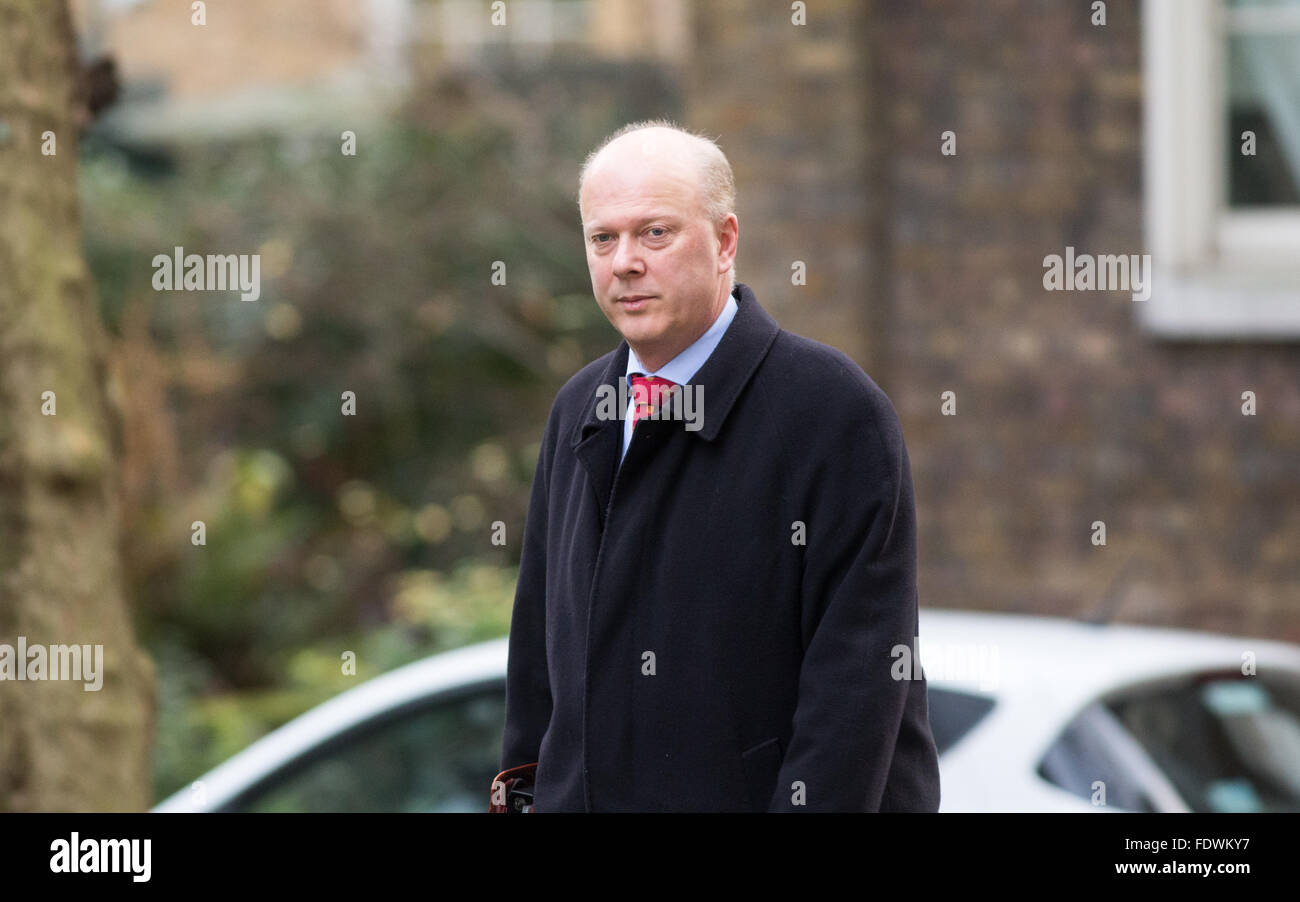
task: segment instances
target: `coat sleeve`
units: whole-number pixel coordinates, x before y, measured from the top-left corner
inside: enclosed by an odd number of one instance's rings
[[[936,810],[938,787],[937,759],[924,704],[925,688],[892,676],[901,645],[914,652],[917,623],[916,528],[910,469],[898,416],[884,393],[872,383],[862,399],[827,435],[822,458],[814,464],[801,588],[802,663],[791,736],[768,811],[876,811],[908,805],[896,797],[900,785],[920,786],[913,810]]]
[[[553,406],[541,444],[523,533],[521,559],[509,634],[506,688],[506,713],[500,770],[538,761],[541,741],[550,721],[552,702],[548,668],[545,615],[546,605],[546,569],[549,473],[555,430],[556,411]]]

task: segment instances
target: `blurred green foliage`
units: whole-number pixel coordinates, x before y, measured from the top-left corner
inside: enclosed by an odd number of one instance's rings
[[[81,170],[86,249],[122,375],[123,461],[127,563],[140,635],[158,664],[157,796],[168,795],[284,721],[360,681],[435,652],[506,633],[525,512],[541,431],[554,393],[567,378],[618,340],[591,298],[576,208],[576,176],[583,154],[598,137],[627,119],[614,92],[584,135],[550,102],[522,103],[505,88],[456,80],[431,85],[400,111],[356,126],[357,156],[342,155],[339,131],[238,134],[142,144],[107,129],[86,139]],[[189,253],[261,254],[262,297],[245,303],[233,292],[154,292],[151,260],[177,246]],[[507,263],[507,285],[491,284],[494,260]],[[357,675],[342,674],[343,652],[356,652]],[[493,521],[505,523],[506,545],[491,544]],[[355,392],[355,416],[342,415],[342,393]],[[205,524],[206,544],[191,543],[194,521]]]

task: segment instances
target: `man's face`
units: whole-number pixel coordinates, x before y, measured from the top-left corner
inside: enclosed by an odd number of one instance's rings
[[[705,332],[725,304],[738,233],[735,217],[729,217],[720,236],[705,216],[696,177],[687,152],[642,139],[642,133],[632,133],[609,144],[589,171],[581,193],[587,260],[596,301],[613,326],[622,334],[650,372],[660,368]]]

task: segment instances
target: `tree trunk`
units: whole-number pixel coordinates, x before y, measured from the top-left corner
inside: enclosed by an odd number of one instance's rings
[[[74,118],[75,46],[69,12],[63,0],[0,0],[0,676],[0,729],[0,811],[93,811],[145,809],[151,802],[150,753],[153,737],[153,665],[136,643],[123,592],[116,466],[115,418],[106,388],[105,340],[81,249]],[[19,636],[31,646],[78,645],[102,646],[102,688],[93,690],[94,676],[56,680],[50,663],[43,679],[13,680],[17,672],[38,676],[18,655]],[[44,132],[55,133],[56,154],[42,155]],[[44,412],[52,391],[54,415]]]

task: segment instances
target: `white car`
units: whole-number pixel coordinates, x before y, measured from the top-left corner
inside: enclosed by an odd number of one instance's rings
[[[1127,625],[1096,625],[1049,618],[921,609],[919,648],[899,649],[895,666],[906,674],[909,654],[921,659],[928,685],[931,724],[940,754],[941,811],[1300,811],[1300,647],[1278,642]],[[366,682],[315,708],[266,736],[155,807],[153,811],[484,812],[501,750],[507,646],[504,638],[429,657]]]

